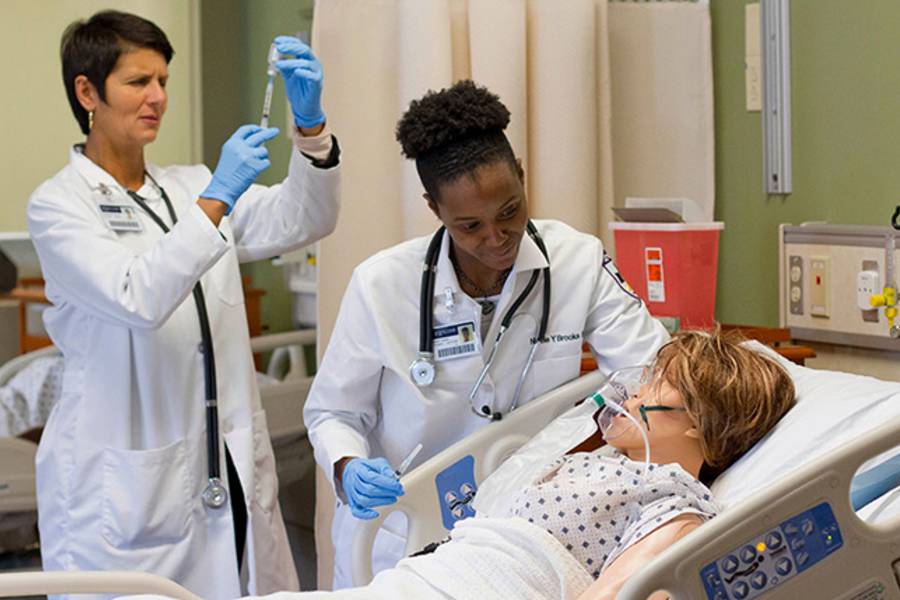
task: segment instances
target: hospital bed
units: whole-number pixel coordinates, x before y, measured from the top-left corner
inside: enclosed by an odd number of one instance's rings
[[[900,598],[900,384],[842,373],[815,370],[790,363],[759,343],[750,344],[780,361],[792,376],[797,392],[797,404],[770,434],[722,475],[711,487],[724,512],[662,555],[620,592],[622,600],[642,600],[657,589],[665,589],[678,598],[707,598],[711,600],[746,600],[765,594],[765,598]],[[603,378],[595,372],[556,389],[420,465],[402,479],[406,493],[396,505],[382,510],[379,518],[358,526],[353,547],[353,579],[358,586],[372,580],[371,553],[379,524],[393,512],[404,512],[408,521],[407,555],[447,536],[455,521],[473,514],[468,504],[485,478],[547,422],[599,387]],[[866,596],[868,590],[886,590],[887,594]],[[753,563],[743,560],[753,549]]]
[[[900,502],[898,445],[900,441],[900,385],[860,376],[810,369],[782,362],[796,384],[798,402],[778,426],[716,481],[712,489],[724,512],[670,548],[629,581],[618,597],[624,600],[642,599],[655,589],[666,589],[675,598],[737,599],[837,598],[849,600],[900,598]],[[472,498],[487,476],[511,453],[517,459],[527,450],[520,447],[548,422],[602,384],[602,376],[594,373],[560,387],[420,465],[401,479],[407,492],[395,506],[383,510],[380,518],[359,529],[354,542],[354,579],[363,584],[371,574],[371,546],[380,520],[399,510],[409,518],[408,551],[445,537],[455,521],[470,515]],[[33,573],[25,584],[18,582],[20,593],[43,593],[51,580]],[[119,574],[122,593],[132,591],[126,576]],[[0,574],[0,590],[5,589],[6,577]]]
[[[255,353],[273,351],[266,373],[260,376],[260,394],[263,407],[266,412],[270,435],[276,455],[277,472],[281,486],[285,487],[302,478],[314,468],[314,460],[311,453],[296,452],[296,443],[307,435],[302,418],[302,408],[312,381],[307,372],[303,355],[303,346],[315,344],[316,334],[314,329],[306,329],[251,338],[251,350]],[[12,526],[13,520],[22,521],[30,514],[32,522],[37,506],[35,492],[35,457],[38,446],[34,442],[17,437],[0,437],[0,522]],[[0,386],[4,386],[17,374],[38,359],[59,355],[58,349],[52,346],[19,356],[0,367]]]

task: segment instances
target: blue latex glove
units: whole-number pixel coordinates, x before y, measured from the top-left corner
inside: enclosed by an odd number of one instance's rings
[[[325,122],[326,118],[321,106],[321,98],[323,82],[322,66],[309,47],[297,38],[286,36],[277,36],[274,41],[277,49],[281,54],[297,57],[274,62],[284,78],[286,94],[291,106],[295,122],[299,127],[310,128]]]
[[[372,508],[393,504],[404,494],[404,490],[392,468],[386,459],[382,458],[370,459],[354,458],[345,464],[342,476],[343,489],[353,516],[360,519],[368,520],[376,518],[379,514]]]
[[[276,136],[280,131],[276,128],[264,129],[257,125],[243,125],[223,144],[219,160],[208,187],[199,195],[204,198],[219,200],[228,206],[226,214],[230,214],[237,200],[257,178],[259,174],[266,170],[270,165],[267,148],[263,144]]]

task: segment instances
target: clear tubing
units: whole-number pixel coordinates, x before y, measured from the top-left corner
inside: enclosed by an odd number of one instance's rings
[[[274,74],[269,74],[268,80],[265,91],[264,101],[261,121],[260,124],[262,128],[268,128],[269,124],[269,119],[273,93]]]

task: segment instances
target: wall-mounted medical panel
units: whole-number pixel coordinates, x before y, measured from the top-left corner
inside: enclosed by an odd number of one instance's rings
[[[891,338],[884,308],[873,308],[863,302],[874,291],[879,294],[885,282],[886,236],[897,233],[887,227],[851,226],[813,224],[798,226],[783,225],[780,229],[780,300],[781,326],[791,328],[793,338],[798,340],[885,350],[900,351],[900,339]],[[894,264],[900,265],[900,250],[893,249]]]

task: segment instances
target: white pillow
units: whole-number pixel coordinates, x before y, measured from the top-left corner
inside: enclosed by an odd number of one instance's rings
[[[777,359],[792,377],[797,395],[797,404],[778,424],[773,430],[720,476],[711,487],[715,497],[725,509],[762,489],[806,463],[840,449],[846,443],[857,439],[876,428],[892,420],[900,418],[900,384],[859,375],[801,367],[779,356],[770,349],[756,342],[748,342],[750,346]],[[866,464],[878,463],[899,451],[895,449]],[[900,511],[900,500],[895,508],[891,513]]]

